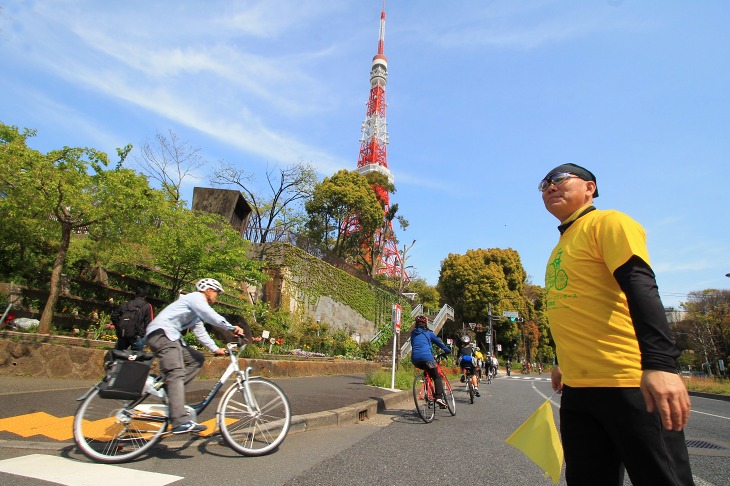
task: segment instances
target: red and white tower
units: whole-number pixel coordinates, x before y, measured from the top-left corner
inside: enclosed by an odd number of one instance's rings
[[[362,175],[372,172],[378,172],[386,176],[391,185],[395,179],[388,167],[387,154],[388,135],[386,117],[386,105],[385,88],[387,81],[387,59],[384,53],[385,5],[382,6],[377,54],[373,58],[370,76],[371,88],[367,108],[366,117],[362,125],[362,135],[359,156],[356,171]],[[384,227],[375,234],[373,245],[380,249],[380,263],[377,267],[376,273],[402,277],[405,273],[402,268],[402,264],[391,221],[386,221]],[[378,185],[374,189],[378,198],[384,204],[385,214],[389,214],[390,206],[390,200],[388,191]]]

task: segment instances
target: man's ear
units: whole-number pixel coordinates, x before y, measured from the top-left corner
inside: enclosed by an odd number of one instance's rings
[[[588,189],[591,193],[592,198],[595,193],[597,188],[597,187],[595,182],[591,181],[586,181],[586,184]]]

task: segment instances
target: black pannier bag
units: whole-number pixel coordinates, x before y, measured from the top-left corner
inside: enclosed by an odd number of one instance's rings
[[[139,398],[142,394],[155,354],[151,353],[123,351],[114,349],[108,351],[105,360],[105,376],[103,380],[98,386],[100,398],[131,400]]]

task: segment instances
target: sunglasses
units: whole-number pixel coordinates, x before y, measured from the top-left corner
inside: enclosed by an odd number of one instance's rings
[[[552,184],[558,186],[560,185],[569,179],[576,177],[578,177],[570,173],[565,172],[561,173],[556,173],[548,176],[541,180],[538,186],[539,191],[542,192],[546,191]]]

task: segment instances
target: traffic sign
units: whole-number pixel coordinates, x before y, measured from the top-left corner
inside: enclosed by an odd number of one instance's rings
[[[503,311],[502,316],[504,317],[513,318],[517,318],[519,317],[519,313],[516,311]]]

